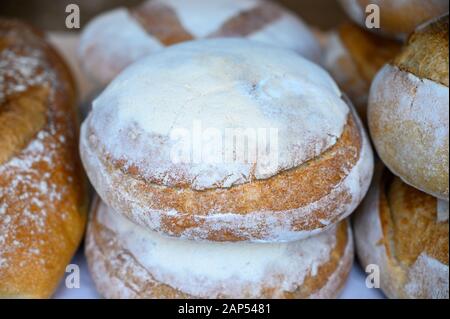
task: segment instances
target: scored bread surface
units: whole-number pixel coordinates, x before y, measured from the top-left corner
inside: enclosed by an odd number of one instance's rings
[[[307,26],[297,17],[289,11],[270,1],[260,0],[149,0],[136,7],[130,9],[120,8],[101,14],[86,26],[82,33],[79,50],[80,62],[87,73],[102,85],[106,85],[124,68],[141,57],[158,51],[167,46],[191,40],[218,37],[244,37],[248,39],[294,50],[309,59],[319,62],[320,56],[320,48],[314,36]],[[114,37],[114,41],[109,40]]]
[[[75,110],[75,93],[73,81],[66,66],[57,54],[45,41],[41,33],[18,21],[0,19],[0,298],[48,298],[54,292],[81,239],[83,233],[87,206],[85,194],[85,183],[77,149],[78,135],[77,118]]]

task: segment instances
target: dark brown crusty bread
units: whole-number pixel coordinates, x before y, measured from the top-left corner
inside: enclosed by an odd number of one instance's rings
[[[49,298],[55,290],[64,272],[67,265],[79,244],[84,230],[87,203],[85,181],[77,150],[78,126],[75,104],[76,98],[73,80],[65,64],[59,56],[48,44],[41,33],[20,21],[0,19],[0,289],[0,298]]]
[[[359,210],[355,215],[354,225],[355,239],[358,257],[364,267],[370,264],[377,264],[380,268],[381,288],[388,297],[395,298],[448,298],[449,294],[448,278],[449,252],[449,242],[448,203],[426,194],[402,182],[400,178],[394,176],[380,167],[367,197]]]

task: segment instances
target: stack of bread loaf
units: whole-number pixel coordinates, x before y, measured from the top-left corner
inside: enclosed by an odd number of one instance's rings
[[[114,79],[93,103],[93,109],[83,124],[80,145],[81,156],[90,180],[100,196],[93,207],[87,235],[86,252],[90,269],[99,292],[105,297],[118,298],[329,298],[338,296],[353,262],[353,241],[350,225],[346,220],[363,198],[369,186],[373,169],[373,158],[370,143],[360,121],[330,76],[317,65],[301,57],[300,53],[317,60],[319,54],[316,42],[304,25],[292,15],[270,2],[250,0],[190,1],[157,0],[146,2],[137,9],[113,11],[98,18],[87,27],[83,36],[80,51],[84,65],[101,80],[108,80],[140,55],[152,53],[128,67]],[[124,39],[133,43],[104,45],[109,32],[124,32]],[[221,39],[202,39],[159,49],[175,42],[217,36]],[[117,19],[123,21],[120,30],[113,30]],[[226,36],[243,36],[249,39],[222,39]],[[111,68],[111,61],[117,60],[118,69]]]
[[[140,60],[121,73],[94,102],[92,111],[82,126],[80,147],[82,160],[92,183],[103,201],[94,206],[88,230],[86,252],[93,277],[100,292],[107,297],[138,297],[163,298],[172,297],[275,298],[336,297],[344,283],[353,259],[352,233],[345,218],[355,209],[365,194],[372,176],[373,160],[370,145],[360,121],[345,101],[331,77],[319,67],[292,51],[238,39],[198,40],[174,46]],[[225,158],[229,145],[225,135],[212,140],[211,129],[223,135],[230,129],[245,130],[245,144],[238,144],[236,134],[230,161]],[[239,155],[250,153],[257,142],[259,146],[254,160]],[[180,138],[179,131],[188,132]]]
[[[380,164],[368,195],[355,218],[354,227],[357,253],[363,266],[378,265],[381,288],[389,298],[449,298],[448,213],[449,187],[448,173],[449,137],[449,44],[448,39],[449,33],[448,1],[388,1],[340,0],[344,8],[357,25],[346,24],[329,40],[324,63],[356,104],[363,117],[367,112],[367,122],[378,155],[394,176]],[[380,29],[369,29],[365,28],[366,8],[370,4],[375,4],[379,7]],[[396,40],[405,40],[403,47]]]

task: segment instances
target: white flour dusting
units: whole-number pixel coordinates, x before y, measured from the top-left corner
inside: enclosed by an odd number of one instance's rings
[[[267,178],[287,169],[297,166],[318,155],[336,143],[342,133],[349,110],[346,104],[340,99],[341,94],[335,83],[325,71],[291,51],[283,50],[260,44],[251,44],[243,40],[233,39],[205,40],[177,45],[141,60],[129,68],[113,81],[103,93],[94,101],[92,113],[84,124],[95,134],[99,142],[113,159],[125,161],[125,166],[139,167],[139,172],[145,179],[171,186],[185,180],[198,190],[214,187],[229,187],[256,179]],[[213,128],[224,132],[227,128],[278,129],[278,164],[265,170],[260,159],[253,163],[232,162],[215,165],[208,163],[173,163],[170,155],[176,141],[169,139],[172,128],[184,128],[191,132],[194,121],[200,121],[203,128]]]

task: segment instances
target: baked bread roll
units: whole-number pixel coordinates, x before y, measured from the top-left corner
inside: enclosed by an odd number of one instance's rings
[[[131,222],[98,201],[94,206],[88,229],[86,243],[86,255],[92,276],[99,292],[106,298],[303,298],[334,298],[338,296],[345,283],[353,261],[353,244],[351,230],[346,221],[334,226],[320,235],[301,241],[285,243],[218,243],[183,240],[159,235]]]
[[[375,177],[370,191],[355,215],[354,224],[355,240],[358,257],[363,267],[372,264],[378,265],[380,273],[380,287],[389,298],[449,298],[449,225],[448,221],[449,209],[448,202],[437,199],[403,183],[399,178],[392,175],[386,170],[382,171],[381,166]]]
[[[449,0],[361,0],[340,0],[342,7],[351,18],[362,27],[366,28],[366,9],[369,4],[374,4],[380,7],[380,29],[374,28],[369,30],[381,33],[387,36],[402,39],[406,38],[410,33],[414,31],[416,27],[430,19],[437,17],[449,11]]]
[[[448,201],[449,197],[449,59],[448,35],[449,21],[448,15],[416,30],[401,53],[390,63],[384,66],[375,78],[371,87],[368,109],[368,122],[373,140],[379,155],[392,172],[403,179],[407,183],[429,194]]]
[[[301,239],[326,229],[349,215],[362,199],[370,183],[373,166],[372,150],[360,121],[343,99],[337,86],[325,71],[292,51],[238,39],[198,40],[174,46],[135,63],[117,77],[93,103],[93,110],[83,124],[80,145],[82,159],[90,180],[106,204],[135,222],[155,231],[188,239],[203,239],[215,241],[288,241]]]
[[[311,60],[320,61],[320,48],[314,36],[307,26],[297,17],[286,9],[273,2],[261,0],[149,0],[144,2],[139,6],[131,9],[119,8],[103,14],[96,18],[84,28],[81,38],[79,52],[80,62],[88,74],[102,86],[108,84],[120,71],[133,62],[144,56],[176,43],[197,39],[217,37],[242,37],[294,50]]]
[[[337,30],[330,33],[325,43],[323,51],[323,60],[322,65],[329,71],[340,87],[350,98],[364,122],[366,121],[367,105],[369,92],[371,83],[377,72],[400,52],[401,44],[397,41],[384,38],[363,29],[352,23],[343,23]]]
[[[18,21],[0,19],[0,298],[45,298],[52,295],[65,271],[66,266],[80,243],[85,224],[87,205],[86,192],[81,164],[77,150],[78,128],[75,104],[75,93],[73,81],[64,63],[39,32]]]

